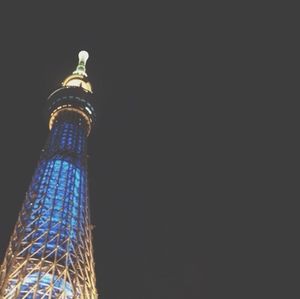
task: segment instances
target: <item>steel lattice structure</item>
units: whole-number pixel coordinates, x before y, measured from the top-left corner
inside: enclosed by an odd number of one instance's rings
[[[87,137],[95,120],[95,114],[92,95],[92,91],[85,72],[85,64],[89,54],[82,50],[79,55],[79,63],[75,72],[63,82],[63,86],[50,95],[47,102],[47,114],[50,120],[49,124],[50,132],[30,185],[6,253],[0,274],[0,298],[19,299],[23,298],[38,299],[42,298],[87,299],[94,299],[98,297],[95,285],[95,279],[87,177]]]

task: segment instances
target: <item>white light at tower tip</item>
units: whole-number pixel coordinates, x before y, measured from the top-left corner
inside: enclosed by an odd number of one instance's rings
[[[79,61],[82,61],[85,65],[86,63],[86,62],[89,57],[89,55],[87,51],[83,50],[81,51],[80,51],[78,55]]]

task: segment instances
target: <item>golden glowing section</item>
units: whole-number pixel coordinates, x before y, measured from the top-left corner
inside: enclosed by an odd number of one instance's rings
[[[72,75],[68,77],[63,81],[62,85],[65,86],[80,87],[87,91],[91,92],[92,94],[92,88],[90,82],[84,80],[83,76],[79,75]]]
[[[85,113],[81,110],[77,108],[73,108],[72,105],[67,104],[69,105],[64,105],[60,106],[51,113],[49,121],[49,129],[51,130],[55,120],[58,114],[63,111],[70,111],[78,113],[86,120],[88,126],[87,137],[90,133],[91,129],[92,119],[89,117],[88,117],[86,113]]]

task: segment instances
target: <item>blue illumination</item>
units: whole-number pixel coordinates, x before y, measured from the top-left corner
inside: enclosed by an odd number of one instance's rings
[[[64,290],[64,294],[66,299],[70,299],[74,298],[74,294],[73,289],[70,283],[66,282],[63,278],[59,278],[55,275],[52,275],[43,273],[39,273],[35,272],[26,276],[21,286],[20,295],[24,296],[32,287],[36,285],[39,278],[38,296],[35,298],[40,298],[46,292],[48,287],[53,283],[52,295],[51,298],[55,298],[61,294],[62,290]],[[25,298],[33,298],[33,292],[30,292]]]
[[[29,225],[28,229],[31,230],[35,227],[39,229],[31,236],[32,240],[38,239],[30,249],[31,254],[35,252],[42,246],[46,244],[46,252],[54,249],[59,244],[65,244],[57,251],[65,252],[67,244],[66,239],[70,237],[71,241],[75,241],[80,228],[80,222],[84,222],[84,216],[82,210],[85,203],[85,175],[83,171],[76,167],[71,162],[55,159],[57,160],[51,160],[46,163],[44,175],[40,179],[40,185],[32,208],[32,212],[27,222]],[[39,251],[38,255],[41,255],[42,251]],[[33,221],[38,218],[34,223]]]
[[[52,129],[50,135],[48,147],[49,151],[66,150],[72,151],[75,153],[79,154],[83,153],[85,144],[85,136],[84,129],[76,123],[68,122],[64,122],[55,125]],[[56,147],[58,143],[59,148]]]
[[[51,159],[42,159],[38,166],[28,193],[29,197],[24,205],[30,205],[31,213],[24,218],[26,232],[35,231],[22,241],[34,243],[28,249],[29,253],[38,258],[46,255],[48,260],[58,257],[63,256],[66,251],[70,252],[74,252],[74,246],[77,242],[77,238],[84,233],[83,229],[84,225],[86,200],[87,196],[86,175],[86,168],[83,162],[85,153],[85,133],[83,129],[76,124],[69,122],[59,122],[53,128],[49,136],[46,153],[54,151]],[[64,261],[68,263],[71,261]]]

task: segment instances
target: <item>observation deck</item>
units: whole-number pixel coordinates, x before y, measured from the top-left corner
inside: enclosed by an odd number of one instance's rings
[[[78,56],[79,60],[76,70],[62,82],[62,86],[56,90],[48,97],[46,107],[46,116],[49,121],[49,129],[51,130],[58,116],[61,112],[70,111],[77,113],[86,121],[88,129],[87,130],[87,135],[89,135],[91,130],[94,125],[96,121],[96,113],[95,109],[96,103],[93,94],[92,88],[87,76],[86,71],[86,62],[88,58],[88,53],[85,51],[80,51]]]

